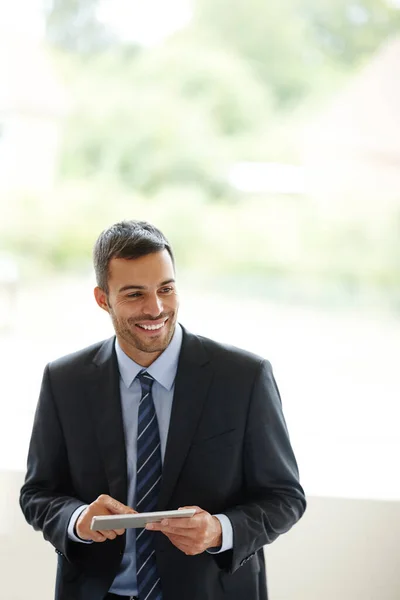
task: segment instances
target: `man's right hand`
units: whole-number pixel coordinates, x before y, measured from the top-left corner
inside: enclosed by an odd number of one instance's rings
[[[89,529],[93,516],[120,514],[135,514],[138,512],[107,495],[102,494],[81,513],[77,520],[75,528],[78,536],[84,541],[103,542],[107,539],[113,540],[119,535],[124,534],[125,529],[106,530],[94,531]]]

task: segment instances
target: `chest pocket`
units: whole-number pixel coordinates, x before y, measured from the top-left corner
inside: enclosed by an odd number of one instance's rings
[[[209,437],[199,438],[194,438],[191,445],[190,451],[195,454],[200,453],[212,453],[219,452],[237,445],[241,442],[242,436],[240,432],[236,429],[231,429],[215,434]]]

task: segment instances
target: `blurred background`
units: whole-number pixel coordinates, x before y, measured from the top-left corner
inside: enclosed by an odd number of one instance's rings
[[[181,300],[181,322],[195,332],[251,350],[271,360],[282,396],[284,409],[310,508],[298,526],[266,550],[271,600],[399,600],[400,591],[399,367],[400,337],[400,0],[282,0],[278,3],[251,0],[0,0],[0,486],[0,569],[5,600],[52,598],[56,555],[25,523],[19,511],[18,497],[43,368],[48,361],[113,334],[111,324],[94,303],[91,249],[100,230],[123,218],[147,219],[163,230],[175,249]],[[25,582],[19,579],[23,555]]]

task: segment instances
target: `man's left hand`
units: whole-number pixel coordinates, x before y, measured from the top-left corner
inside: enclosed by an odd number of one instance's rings
[[[189,508],[196,509],[196,513],[192,517],[175,519],[165,519],[159,523],[151,523],[146,525],[146,529],[154,531],[159,531],[165,534],[176,547],[187,555],[194,555],[202,553],[208,549],[221,546],[222,542],[222,529],[220,521],[209,513],[197,506],[186,506],[181,508]]]

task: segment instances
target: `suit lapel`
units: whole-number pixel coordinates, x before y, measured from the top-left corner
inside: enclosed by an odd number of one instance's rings
[[[99,447],[102,456],[109,485],[109,494],[114,498],[125,504],[127,503],[127,464],[120,394],[118,365],[114,347],[115,338],[111,338],[104,343],[94,358],[91,367],[89,387],[89,399]]]
[[[163,468],[162,483],[158,501],[158,509],[163,510],[167,505],[181,470],[202,412],[211,380],[212,372],[206,352],[199,338],[183,330],[183,337],[182,346],[175,383],[174,396]]]

